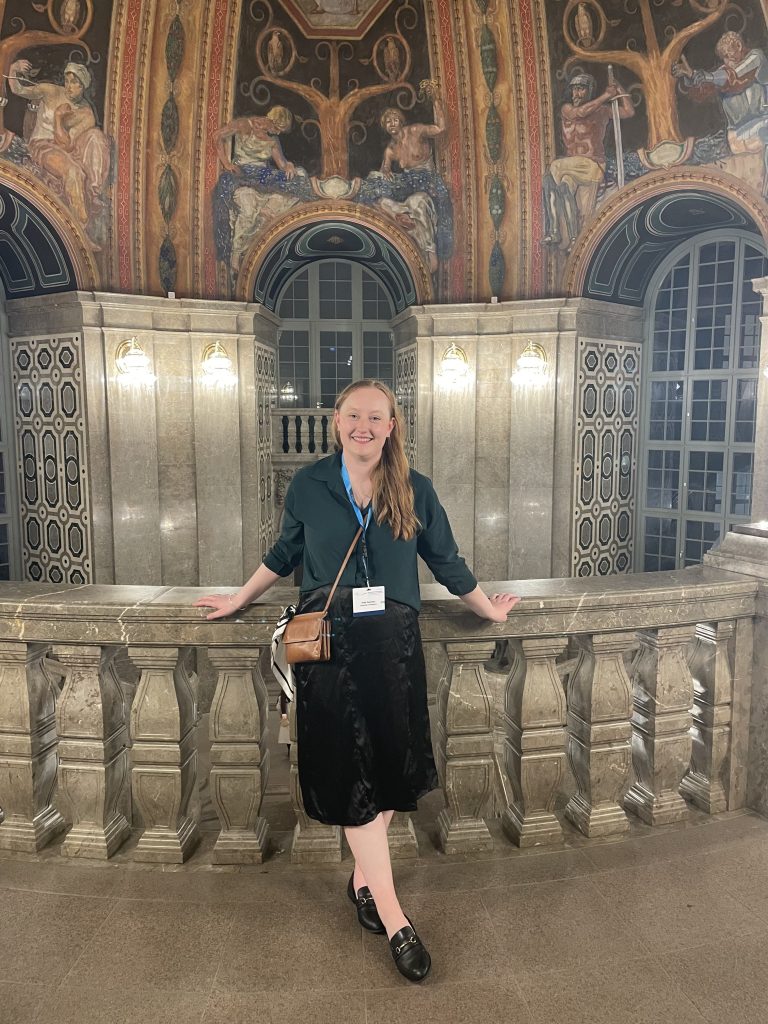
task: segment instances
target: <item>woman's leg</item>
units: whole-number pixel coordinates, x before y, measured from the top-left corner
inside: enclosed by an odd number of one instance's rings
[[[383,812],[379,814],[373,821],[365,825],[345,827],[345,834],[356,863],[359,867],[372,894],[380,917],[389,938],[408,924],[395,892],[387,836],[387,821]]]
[[[360,866],[356,860],[353,879],[353,885],[356,893],[361,888],[367,886],[365,876]],[[385,828],[388,829],[395,812],[394,810],[380,811],[380,817],[384,820]]]

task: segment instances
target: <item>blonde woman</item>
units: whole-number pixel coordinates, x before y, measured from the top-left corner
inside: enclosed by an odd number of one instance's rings
[[[414,983],[423,980],[432,965],[428,953],[402,908],[395,891],[386,833],[394,811],[415,811],[418,799],[438,785],[430,738],[425,671],[418,623],[419,597],[417,554],[423,558],[437,579],[481,618],[502,622],[519,598],[504,593],[487,598],[458,552],[449,523],[429,478],[409,469],[403,446],[403,426],[392,391],[379,381],[361,380],[347,387],[336,400],[333,422],[335,454],[297,472],[287,493],[281,536],[249,581],[231,599],[218,594],[203,598],[196,604],[216,609],[207,618],[220,618],[248,605],[303,561],[299,612],[321,610],[347,550],[360,525],[364,530],[332,601],[332,660],[296,665],[296,687],[299,775],[305,811],[318,821],[343,827],[356,864],[347,889],[363,928],[388,936],[392,956],[400,973]]]

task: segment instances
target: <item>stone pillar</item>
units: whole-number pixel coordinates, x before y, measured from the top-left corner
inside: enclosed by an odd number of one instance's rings
[[[493,747],[492,707],[483,665],[493,656],[495,644],[494,640],[446,642],[447,665],[438,689],[437,765],[447,805],[438,815],[439,845],[448,854],[473,852],[493,849],[493,840],[483,816],[491,797],[495,765]]]
[[[687,817],[688,809],[679,791],[681,782],[690,765],[692,741],[690,731],[692,722],[693,682],[686,660],[687,647],[695,634],[695,625],[642,631],[637,634],[641,646],[633,667],[634,702],[632,747],[634,765],[637,779],[625,797],[625,807],[650,825],[666,824]]]
[[[269,754],[266,741],[268,694],[259,665],[259,648],[208,648],[208,656],[218,675],[209,721],[211,745],[210,795],[221,825],[221,831],[212,854],[213,863],[241,863],[260,864],[268,847],[268,824],[259,814],[269,774]]]
[[[342,859],[342,830],[340,826],[331,826],[325,825],[309,817],[306,813],[303,802],[298,773],[298,750],[295,701],[289,703],[289,715],[291,746],[290,753],[290,792],[292,805],[297,818],[291,846],[291,863],[340,863]]]
[[[730,620],[714,624],[706,623],[697,625],[695,640],[688,662],[694,686],[694,696],[691,767],[681,784],[681,793],[698,807],[710,814],[718,813],[728,809],[728,800],[725,788],[731,730],[731,712],[733,673],[732,669],[735,622]]]
[[[589,837],[623,833],[629,829],[629,821],[619,802],[630,775],[631,763],[631,740],[632,688],[622,656],[635,645],[635,632],[578,636],[579,660],[569,682],[567,696],[568,756],[579,789],[565,808],[566,817],[584,834]]]
[[[64,828],[64,820],[51,801],[56,780],[57,744],[54,689],[44,666],[45,645],[3,641],[0,645],[0,804],[5,816],[0,827],[0,850],[36,853]]]
[[[131,711],[132,753],[132,795],[144,821],[145,830],[133,854],[135,859],[156,862],[181,863],[189,857],[199,841],[199,830],[196,822],[189,812],[196,784],[197,760],[196,724],[197,711],[185,664],[189,649],[128,647],[129,656],[142,673]]]
[[[57,645],[53,650],[66,670],[65,683],[56,711],[59,740],[59,799],[73,824],[61,848],[61,853],[68,856],[85,856],[108,859],[130,835],[130,824],[122,812],[124,789],[128,782],[127,733],[124,702],[113,664],[117,649],[86,645]]]
[[[562,780],[565,752],[566,699],[556,666],[556,659],[567,649],[567,637],[540,637],[510,642],[510,655],[515,655],[512,671],[506,687],[505,702],[505,765],[512,789],[512,801],[502,815],[502,825],[509,838],[522,848],[558,842],[562,839],[562,827],[553,810]]]

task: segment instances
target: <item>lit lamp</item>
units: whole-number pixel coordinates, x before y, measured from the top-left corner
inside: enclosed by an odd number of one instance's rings
[[[233,381],[235,377],[232,361],[221,343],[217,341],[205,349],[202,356],[202,369],[204,376],[208,381],[224,383]]]
[[[513,383],[526,386],[537,386],[542,384],[546,381],[548,374],[548,359],[545,351],[540,344],[529,341],[517,361],[517,368],[510,379]]]
[[[299,399],[293,384],[289,380],[280,390],[280,396],[281,404],[286,403],[294,403]]]
[[[150,360],[135,336],[118,344],[115,356],[115,361],[118,373],[125,381],[153,383],[156,378],[150,368]]]
[[[443,353],[441,360],[440,376],[451,383],[457,383],[464,379],[469,373],[469,367],[467,355],[464,350],[459,347],[454,343],[452,343]]]

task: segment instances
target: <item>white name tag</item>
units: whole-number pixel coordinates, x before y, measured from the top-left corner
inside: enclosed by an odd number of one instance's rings
[[[385,612],[385,590],[384,586],[369,587],[371,588],[363,587],[353,588],[353,615],[359,615],[377,614]]]

